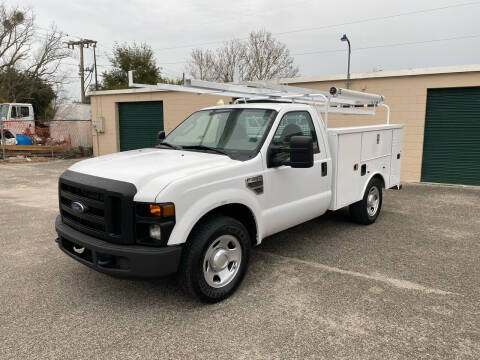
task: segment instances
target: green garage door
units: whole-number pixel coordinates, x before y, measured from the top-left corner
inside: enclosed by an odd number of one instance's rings
[[[428,89],[427,101],[421,181],[429,182],[480,185],[480,87],[463,88]]]
[[[160,101],[154,101],[150,102],[138,102],[118,103],[119,119],[120,143],[120,151],[130,150],[155,146],[157,142],[157,132],[164,130],[163,119],[163,103]]]

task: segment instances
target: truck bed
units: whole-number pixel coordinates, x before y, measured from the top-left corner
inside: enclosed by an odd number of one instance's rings
[[[402,145],[403,129],[404,125],[390,124],[388,125],[380,125],[336,128],[329,128],[327,131],[332,159],[333,174],[332,179],[332,198],[330,206],[330,210],[336,210],[362,199],[365,188],[372,177],[378,174],[382,177],[385,183],[385,189],[400,185],[400,168]]]

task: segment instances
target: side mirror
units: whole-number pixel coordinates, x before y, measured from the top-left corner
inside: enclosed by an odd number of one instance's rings
[[[285,165],[294,168],[306,168],[313,167],[313,160],[314,156],[313,147],[313,141],[311,136],[292,136],[290,140],[290,148],[280,147],[274,147],[270,148],[267,163],[267,167],[275,167]],[[289,160],[285,160],[289,158]]]
[[[157,134],[157,144],[161,144],[165,138],[165,131],[159,131]]]
[[[312,137],[308,136],[292,136],[290,144],[290,163],[289,165],[293,168],[308,168],[313,167],[314,160],[313,141]]]

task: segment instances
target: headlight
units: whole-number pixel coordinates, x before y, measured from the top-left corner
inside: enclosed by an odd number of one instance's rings
[[[161,229],[160,225],[154,224],[152,225],[150,225],[149,230],[150,237],[156,240],[160,241],[161,239]]]
[[[135,236],[137,244],[152,246],[165,246],[168,242],[171,233],[175,225],[176,216],[175,211],[175,207],[173,203],[143,203],[137,202],[135,206],[136,207],[135,226]]]

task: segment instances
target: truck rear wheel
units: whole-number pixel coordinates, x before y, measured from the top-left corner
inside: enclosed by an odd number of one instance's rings
[[[179,274],[182,287],[189,293],[206,302],[218,302],[230,296],[241,282],[246,271],[248,262],[251,243],[249,233],[242,223],[232,218],[224,216],[217,216],[207,219],[196,226],[186,245]]]
[[[380,179],[376,178],[372,178],[367,187],[363,199],[355,203],[350,205],[349,209],[351,217],[355,222],[366,225],[371,224],[376,220],[381,210],[382,202],[382,189],[383,185]]]

